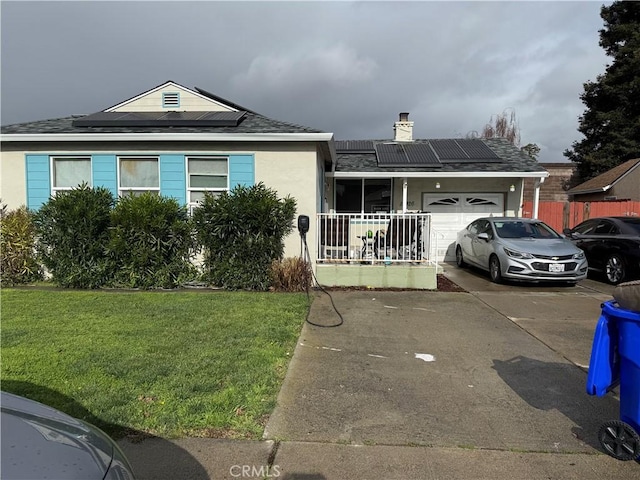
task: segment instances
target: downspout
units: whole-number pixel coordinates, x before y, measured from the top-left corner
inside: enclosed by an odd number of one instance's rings
[[[406,213],[407,212],[408,184],[407,177],[403,178],[403,187],[402,208],[402,213]]]
[[[539,202],[540,190],[541,184],[544,183],[545,177],[541,177],[536,179],[534,185],[534,190],[533,207],[532,218],[537,219],[538,217]]]

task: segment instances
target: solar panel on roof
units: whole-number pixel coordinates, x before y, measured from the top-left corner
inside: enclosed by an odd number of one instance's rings
[[[409,163],[413,165],[440,165],[440,162],[436,154],[428,143],[414,143],[410,144],[408,143],[403,146],[408,159]]]
[[[457,144],[455,140],[430,140],[430,143],[434,150],[440,160],[449,160],[468,159],[468,156],[461,147]]]
[[[379,165],[407,165],[409,161],[402,145],[394,143],[384,144],[386,143],[380,143],[375,145],[375,150]]]
[[[342,152],[374,152],[374,143],[370,140],[340,140],[335,142],[336,150]]]
[[[489,148],[483,141],[476,139],[461,139],[456,141],[458,144],[471,159],[497,159],[499,158],[494,151]]]
[[[187,112],[183,111],[177,112],[169,112],[162,111],[158,112],[99,112],[73,120],[72,126],[81,127],[154,127],[187,126],[199,127],[210,126],[237,126],[243,119],[246,112],[241,111],[235,112]]]

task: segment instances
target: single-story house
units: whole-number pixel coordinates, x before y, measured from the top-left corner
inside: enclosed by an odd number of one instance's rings
[[[627,200],[640,201],[640,158],[629,160],[591,179],[572,188],[567,192],[572,201],[588,202],[597,201]]]
[[[116,197],[131,192],[149,191],[176,198],[184,205],[194,207],[206,191],[214,193],[262,181],[282,196],[290,195],[296,199],[299,212],[312,216],[321,209],[324,172],[332,169],[335,158],[333,134],[271,119],[199,88],[189,89],[170,80],[162,84],[94,114],[38,121],[1,127],[0,198],[10,209],[25,205],[31,209],[37,209],[59,190],[69,189],[85,181],[90,185],[107,187]],[[299,253],[300,242],[297,233],[286,240],[287,255]]]
[[[12,209],[23,205],[36,210],[59,190],[70,189],[82,182],[110,189],[114,196],[149,191],[172,197],[192,209],[207,190],[214,193],[259,182],[297,200],[298,214],[310,216],[307,247],[321,284],[342,285],[407,286],[434,288],[437,262],[454,258],[452,246],[456,232],[476,217],[487,215],[521,215],[524,179],[534,179],[534,209],[547,171],[535,160],[504,139],[413,139],[413,124],[403,112],[393,126],[394,136],[388,140],[335,140],[333,134],[272,119],[199,88],[191,89],[169,81],[96,113],[5,126],[1,127],[0,199]],[[285,241],[285,256],[298,256],[301,251],[301,239],[297,229]]]

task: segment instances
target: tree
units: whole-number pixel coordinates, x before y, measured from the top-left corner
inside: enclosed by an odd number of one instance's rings
[[[484,127],[480,138],[505,138],[512,144],[536,160],[541,148],[536,143],[530,143],[520,148],[521,135],[520,137],[520,128],[516,118],[515,110],[511,109],[503,111],[501,114],[492,115],[489,122]],[[467,135],[468,138],[477,138],[478,134],[474,131]]]
[[[579,119],[578,131],[584,135],[584,139],[574,142],[571,149],[565,150],[564,155],[577,164],[577,173],[582,181],[592,178],[630,159],[640,157],[640,2],[617,1],[601,8],[601,16],[604,21],[604,27],[600,32],[600,45],[613,60],[606,68],[604,74],[598,75],[595,82],[586,82],[580,98],[587,108]]]
[[[533,143],[528,144],[521,147],[521,151],[522,151],[531,157],[535,159],[536,159],[540,152],[540,148],[537,144]]]
[[[508,112],[506,110],[501,114],[493,115],[491,118],[489,123],[485,125],[481,137],[484,138],[493,138],[497,137],[506,139],[515,146],[520,146],[520,129],[516,119],[515,109]]]

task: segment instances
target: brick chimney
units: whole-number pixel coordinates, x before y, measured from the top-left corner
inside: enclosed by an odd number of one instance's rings
[[[409,112],[403,112],[399,114],[399,121],[396,121],[394,125],[394,141],[401,142],[409,142],[413,141],[413,134],[412,134],[414,122],[408,120]]]

